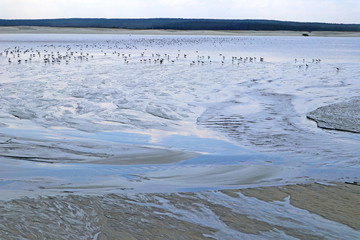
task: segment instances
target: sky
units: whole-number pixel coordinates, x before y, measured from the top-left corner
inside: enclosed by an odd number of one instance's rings
[[[349,23],[356,23],[360,24],[360,0],[0,0],[0,19],[31,19],[54,18],[156,18],[204,18],[227,19],[262,19],[310,22]]]

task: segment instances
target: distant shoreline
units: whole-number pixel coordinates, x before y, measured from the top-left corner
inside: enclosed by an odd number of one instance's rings
[[[360,37],[360,32],[320,31],[314,31],[310,32],[302,31],[264,31],[242,30],[175,30],[165,29],[161,30],[155,29],[147,29],[141,30],[125,29],[103,28],[85,28],[63,27],[49,27],[27,26],[2,26],[0,29],[0,34],[108,34],[131,35],[191,35],[236,36],[299,36],[304,37],[303,34],[307,34],[310,37]]]

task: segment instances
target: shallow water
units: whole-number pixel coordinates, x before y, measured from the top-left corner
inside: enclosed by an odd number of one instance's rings
[[[47,35],[9,35],[1,35],[0,44],[0,141],[0,199],[9,200],[17,197],[76,193],[93,194],[197,191],[310,182],[357,181],[360,168],[360,138],[358,134],[318,129],[315,123],[305,118],[307,113],[323,105],[350,100],[360,94],[360,59],[359,38],[248,37],[92,35]]]

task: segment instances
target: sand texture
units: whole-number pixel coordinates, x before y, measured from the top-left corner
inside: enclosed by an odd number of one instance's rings
[[[317,123],[318,127],[328,129],[345,131],[357,133],[360,133],[360,97],[357,98],[350,101],[341,103],[337,103],[321,107],[307,114],[308,118],[315,121]]]
[[[0,239],[20,239],[24,238],[39,239],[214,239],[292,239],[291,237],[299,239],[354,239],[360,232],[360,186],[341,183],[334,185],[315,184],[295,185],[235,190],[226,190],[210,192],[159,194],[141,194],[93,196],[82,196],[74,195],[34,198],[24,198],[1,203],[0,214]]]

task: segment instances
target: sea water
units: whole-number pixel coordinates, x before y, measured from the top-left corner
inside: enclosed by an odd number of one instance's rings
[[[104,186],[122,185],[136,190],[138,183],[153,186],[159,183],[167,189],[203,187],[213,188],[247,184],[275,184],[313,179],[331,181],[354,177],[354,169],[359,169],[359,135],[318,129],[315,123],[306,119],[306,113],[324,105],[348,100],[359,95],[359,38],[303,37],[146,36],[138,35],[85,35],[55,35],[2,35],[0,45],[2,51],[0,75],[1,163],[3,167],[2,180],[2,188],[12,188],[12,181],[24,181],[26,186],[52,188],[60,187],[50,178],[60,178],[66,186],[82,189],[80,182],[96,186],[99,181],[112,182]],[[195,154],[172,159],[171,151],[181,154],[190,152]],[[137,185],[129,183],[129,175],[138,177]],[[70,172],[77,168],[76,179]],[[167,159],[157,162],[163,156]],[[142,181],[145,176],[149,181]]]
[[[315,123],[306,118],[307,113],[323,105],[350,100],[360,94],[360,57],[359,38],[307,37],[166,36],[136,35],[34,35],[8,34],[0,38],[0,173],[0,198],[6,200],[26,196],[52,195],[72,193],[81,194],[190,192],[202,190],[282,185],[292,183],[346,181],[356,181],[360,167],[360,138],[358,134],[319,129]]]

